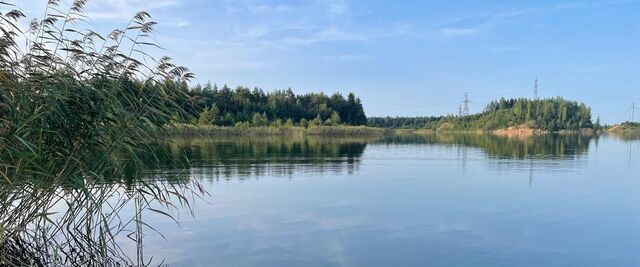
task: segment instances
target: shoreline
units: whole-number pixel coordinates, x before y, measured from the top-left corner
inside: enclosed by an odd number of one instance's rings
[[[227,137],[240,136],[332,136],[378,136],[391,135],[397,132],[392,129],[387,129],[362,126],[319,126],[306,128],[297,126],[284,127],[271,126],[249,127],[217,126],[200,126],[180,124],[173,127],[166,128],[168,136],[198,137],[215,136]]]
[[[183,124],[179,124],[174,126],[165,128],[167,136],[176,137],[209,137],[274,136],[311,136],[334,137],[347,137],[351,136],[356,137],[381,136],[408,135],[441,134],[488,134],[510,138],[514,137],[519,138],[554,134],[561,135],[569,135],[590,136],[602,134],[615,134],[614,132],[606,131],[598,131],[588,128],[577,130],[566,130],[552,131],[537,129],[517,127],[504,128],[493,130],[484,130],[480,129],[474,130],[469,129],[465,130],[444,130],[422,129],[397,129],[381,128],[365,126],[349,126],[345,125],[335,126],[318,126],[305,128],[298,126],[271,126],[249,127],[219,126],[202,126]]]

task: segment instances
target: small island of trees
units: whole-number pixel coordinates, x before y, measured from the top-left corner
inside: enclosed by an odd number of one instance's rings
[[[394,117],[370,117],[367,124],[372,127],[395,128],[421,128],[435,130],[443,129],[450,130],[493,130],[511,127],[524,127],[532,129],[549,131],[572,130],[599,127],[599,122],[592,123],[590,108],[584,104],[559,97],[537,100],[523,98],[511,99],[502,98],[488,104],[481,113],[464,116],[418,117],[412,118]]]

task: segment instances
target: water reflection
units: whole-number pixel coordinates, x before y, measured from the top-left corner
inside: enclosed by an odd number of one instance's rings
[[[214,194],[214,205],[202,207],[197,220],[186,226],[188,234],[179,232],[169,237],[179,248],[157,239],[151,253],[173,256],[170,264],[185,266],[206,266],[212,262],[225,266],[471,266],[554,265],[633,266],[638,263],[632,248],[637,247],[637,191],[639,180],[634,178],[638,164],[625,168],[627,156],[627,141],[610,137],[546,136],[511,138],[486,135],[441,135],[395,136],[367,139],[306,139],[214,140],[176,141],[171,146],[175,154],[186,150],[195,167],[185,171],[191,178],[221,180],[225,182],[202,183]],[[250,183],[224,179],[261,179]],[[323,179],[309,179],[305,174]],[[296,178],[291,182],[280,177]]]
[[[0,222],[5,228],[0,230],[4,256],[32,256],[14,260],[35,265],[146,265],[151,257],[160,258],[164,255],[143,254],[143,233],[153,232],[154,224],[143,224],[145,216],[152,216],[151,208],[162,206],[171,210],[188,210],[192,208],[181,196],[203,191],[195,181],[208,181],[257,179],[267,177],[321,176],[326,173],[336,177],[364,172],[367,177],[383,181],[400,177],[417,177],[426,173],[448,177],[457,175],[455,168],[470,169],[473,175],[486,179],[474,186],[490,190],[483,184],[495,175],[494,170],[511,172],[528,176],[529,186],[533,185],[538,174],[559,170],[558,165],[571,166],[585,163],[591,144],[598,144],[598,137],[546,135],[523,138],[511,138],[489,135],[467,134],[432,134],[428,135],[404,135],[373,138],[315,138],[311,137],[283,138],[245,138],[172,140],[169,144],[157,145],[157,154],[140,156],[155,170],[141,174],[133,167],[126,180],[115,183],[93,184],[88,191],[73,187],[55,188],[32,183],[8,185],[4,183],[0,189]],[[370,211],[380,209],[386,212],[398,212],[398,208],[415,205],[414,209],[424,209],[424,214],[429,214],[428,201],[419,204],[413,200],[437,196],[447,199],[453,196],[441,180],[435,179],[422,179],[406,184],[400,181],[385,184],[347,183],[341,180],[336,187],[325,186],[326,191],[311,191],[315,184],[302,188],[319,197],[311,199],[298,195],[299,211],[314,209],[306,201],[318,201],[316,208],[321,211],[341,213],[344,207],[326,208],[322,197],[342,191],[342,202],[332,200],[331,205],[352,205],[350,194],[357,193],[363,200],[359,205],[371,205]],[[621,140],[629,145],[629,163],[640,148],[638,139],[607,137],[607,146],[614,147],[613,140]],[[443,155],[449,155],[446,162],[425,164],[425,159],[437,159]],[[129,249],[121,248],[124,241],[133,241],[134,247]],[[481,173],[484,166],[475,163],[488,164],[492,173]],[[396,193],[386,195],[388,187],[400,187]],[[439,186],[443,188],[426,194],[422,190]],[[389,219],[386,213],[371,220],[382,221]],[[365,224],[364,220],[346,220],[348,224]],[[447,205],[463,205],[467,202],[446,201]],[[379,198],[399,204],[394,206],[379,202]],[[229,213],[238,212],[237,207],[229,204]],[[292,208],[287,206],[276,210],[284,213]],[[208,231],[209,223],[202,223],[202,231]],[[251,183],[261,188],[272,184]],[[264,194],[265,190],[255,190],[248,193]],[[464,186],[463,179],[450,179]],[[257,211],[247,207],[247,213],[252,215]],[[357,207],[352,212],[362,212],[366,209]],[[365,236],[385,239],[372,233]],[[399,213],[399,218],[415,212]],[[274,184],[269,190],[280,190]],[[296,194],[289,192],[282,199]],[[468,212],[461,212],[459,216],[464,217]],[[371,190],[359,190],[364,186]],[[231,228],[238,224],[228,223]],[[267,218],[281,218],[275,215]],[[380,225],[371,223],[369,227]],[[245,233],[243,228],[237,233]]]
[[[387,137],[379,141],[381,143],[399,145],[403,144],[407,145],[422,144],[452,146],[459,148],[480,148],[489,158],[510,159],[526,159],[530,158],[543,159],[573,159],[585,155],[588,151],[591,139],[597,137],[570,135],[540,135],[525,137],[507,137],[488,134],[425,134],[423,135],[404,135]],[[459,154],[465,154],[464,149],[459,149]]]
[[[319,138],[272,138],[201,139],[175,140],[169,144],[170,150],[174,155],[183,154],[189,160],[191,167],[187,170],[189,177],[210,180],[229,179],[233,178],[242,179],[267,175],[290,176],[298,169],[298,174],[309,173],[330,173],[339,174],[345,171],[350,174],[357,170],[360,160],[369,140],[348,138],[331,139]]]
[[[154,255],[144,255],[143,243],[145,235],[154,232],[154,228],[143,218],[155,214],[170,217],[185,211],[191,211],[191,200],[209,195],[197,182],[170,175],[145,175],[146,179],[130,177],[122,180],[118,179],[97,181],[87,177],[70,178],[63,183],[36,180],[0,182],[0,266],[149,266]],[[129,174],[142,174],[132,168]]]
[[[464,171],[469,160],[482,160],[496,170],[509,171],[528,170],[532,182],[535,171],[570,166],[560,161],[573,161],[575,166],[583,164],[593,139],[597,144],[598,137],[567,135],[547,135],[522,138],[513,138],[484,134],[424,134],[422,135],[399,135],[370,138],[265,137],[257,138],[242,137],[218,139],[210,138],[173,140],[158,151],[170,151],[169,155],[154,155],[154,159],[160,159],[155,174],[169,174],[179,181],[192,179],[209,181],[255,179],[266,176],[291,178],[295,175],[334,174],[346,174],[350,175],[359,170],[363,155],[368,146],[406,147],[411,150],[407,154],[383,155],[399,159],[418,155],[412,152],[426,149],[423,160],[436,159],[444,157],[454,159],[461,163],[457,166]],[[176,165],[177,159],[186,158],[183,169]],[[164,172],[168,168],[172,169],[170,173]]]

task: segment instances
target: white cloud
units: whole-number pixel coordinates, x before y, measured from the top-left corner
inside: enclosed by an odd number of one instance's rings
[[[191,25],[191,23],[187,21],[179,21],[172,25],[173,26],[179,28],[185,27]]]

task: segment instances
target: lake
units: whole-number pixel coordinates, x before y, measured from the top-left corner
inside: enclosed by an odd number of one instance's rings
[[[361,139],[283,138],[255,138],[174,140],[170,150],[186,152],[192,164],[189,169],[159,168],[155,173],[171,172],[199,182],[212,196],[194,200],[193,213],[179,212],[180,226],[165,216],[145,213],[146,222],[163,234],[164,238],[150,231],[144,238],[144,255],[172,266],[638,266],[640,241],[640,144],[637,140],[608,137],[551,136],[527,138],[507,138],[483,135],[426,135]]]

